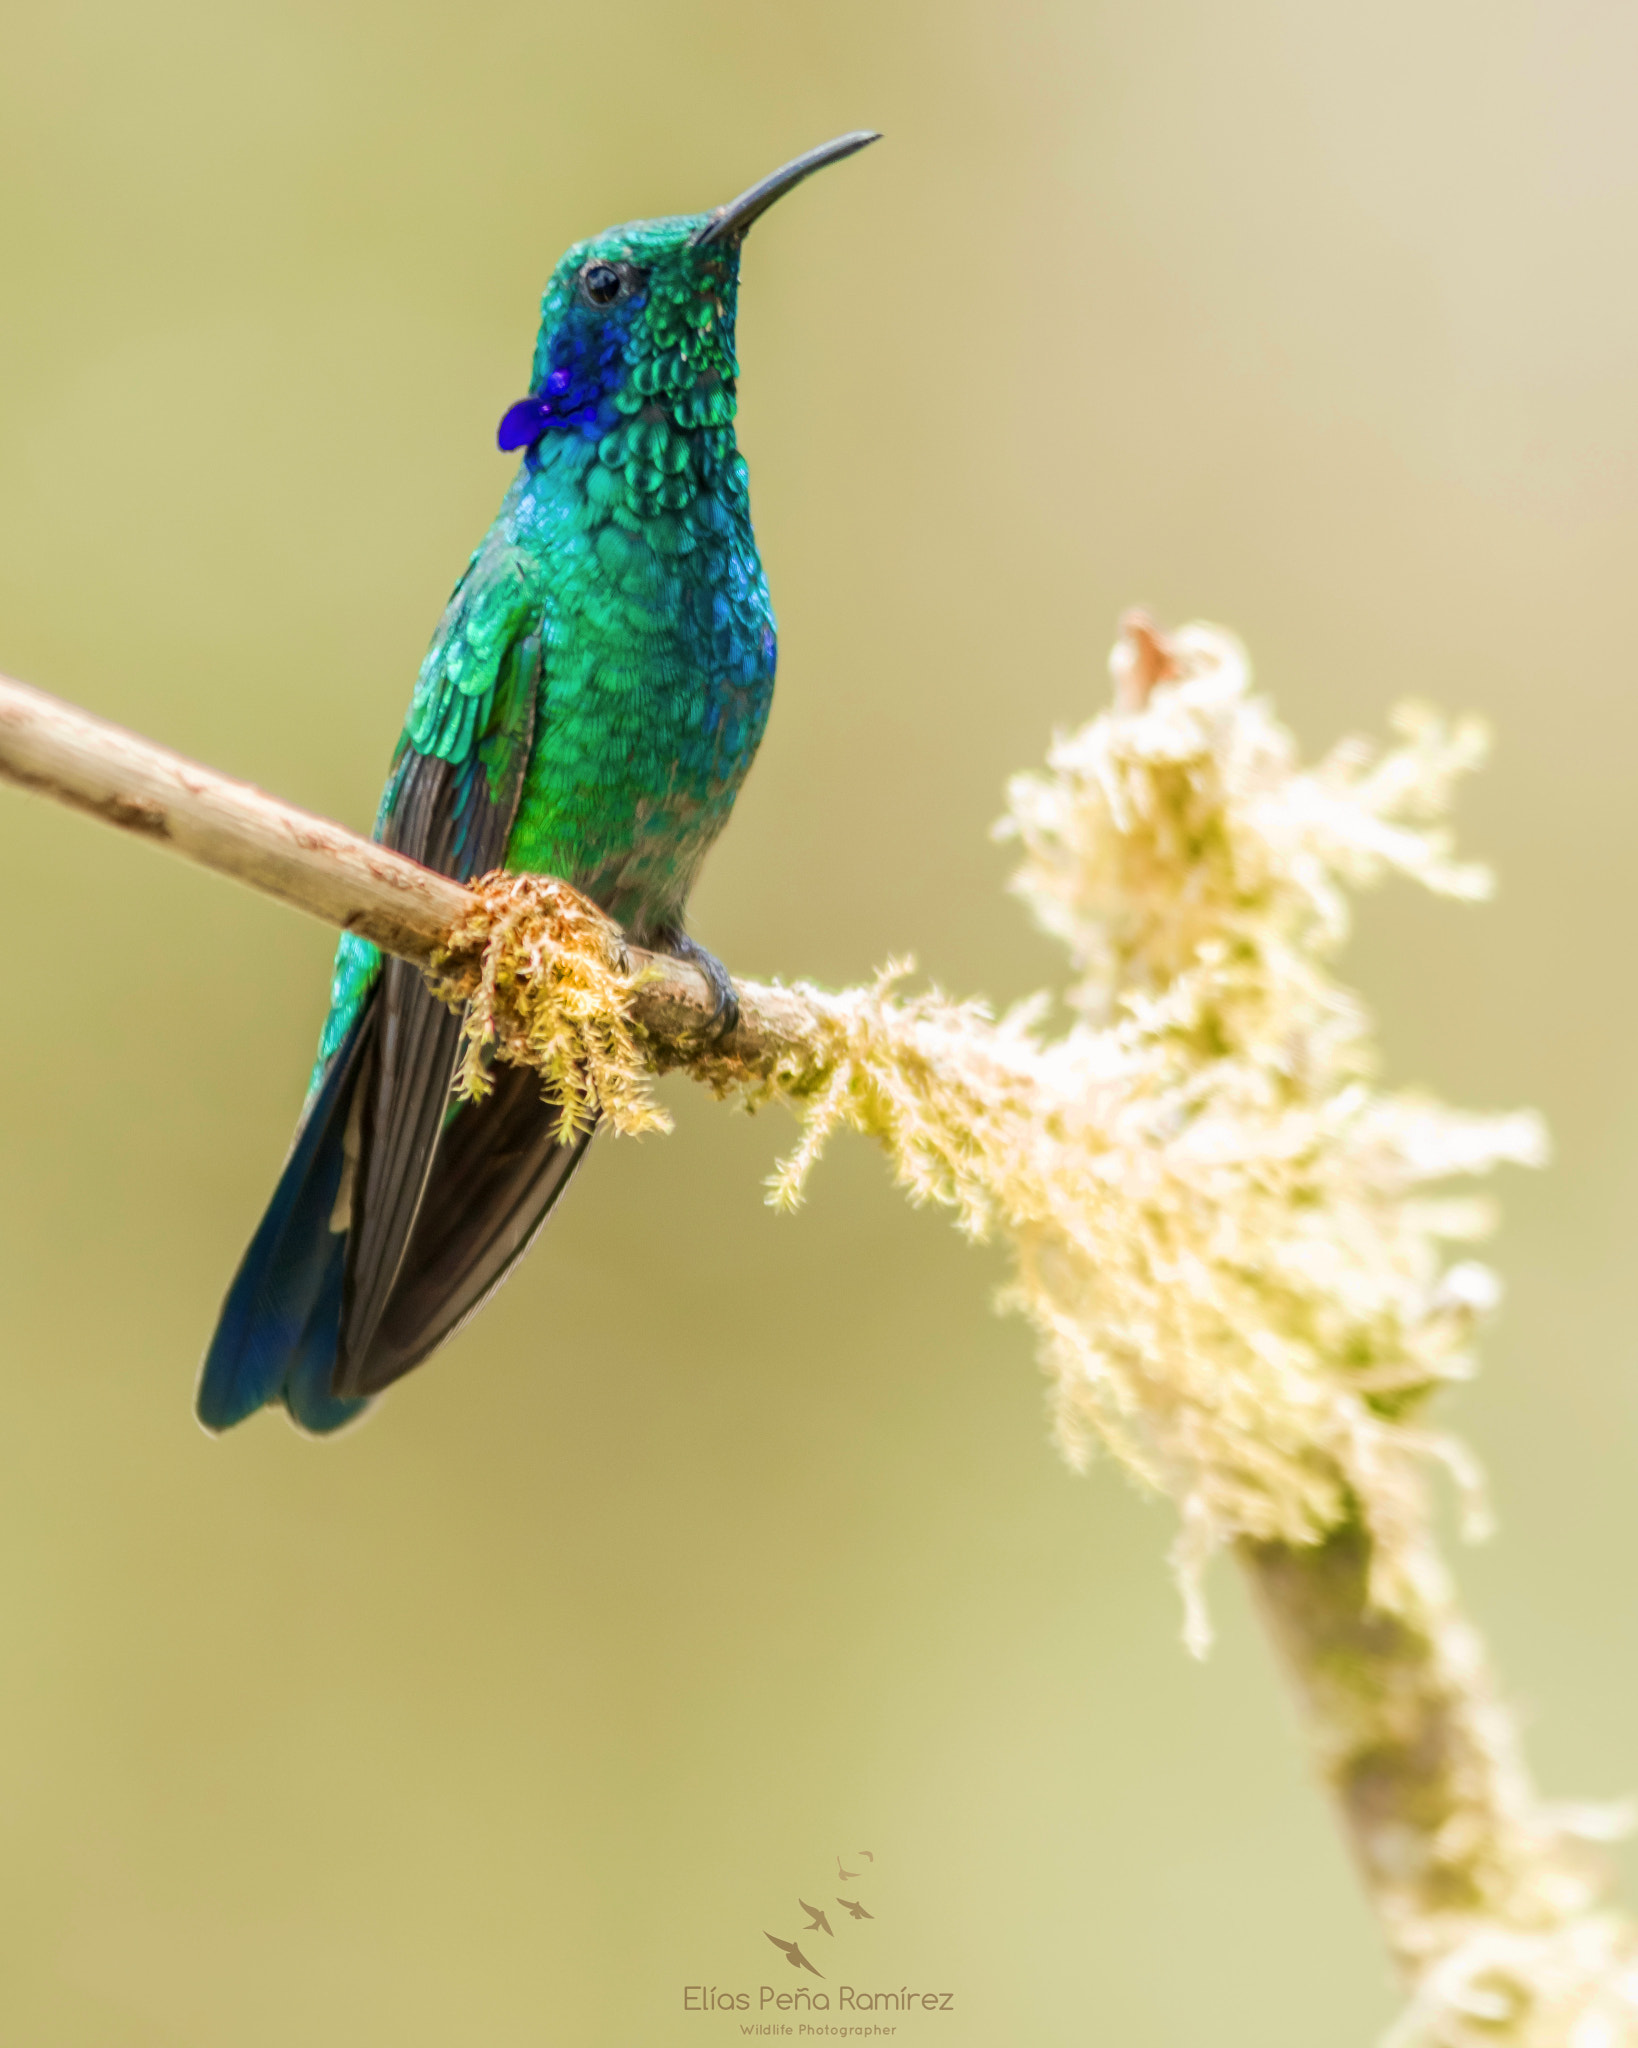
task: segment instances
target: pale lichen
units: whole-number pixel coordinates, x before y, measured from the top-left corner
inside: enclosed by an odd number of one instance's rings
[[[1169,643],[1174,672],[1133,708],[1108,710],[1053,746],[1047,775],[1016,778],[1004,830],[1025,849],[1018,889],[1075,959],[1071,1028],[1048,1038],[1039,999],[995,1023],[976,1005],[893,997],[887,982],[840,996],[808,995],[818,1029],[797,1070],[775,1080],[803,1115],[802,1142],[775,1180],[775,1199],[793,1201],[830,1130],[845,1123],[882,1139],[912,1196],[948,1203],[971,1233],[1005,1232],[1017,1259],[1008,1299],[1034,1323],[1052,1379],[1059,1439],[1077,1464],[1100,1442],[1183,1510],[1178,1556],[1195,1648],[1207,1638],[1198,1574],[1210,1551],[1236,1539],[1317,1542],[1357,1499],[1377,1536],[1375,1596],[1390,1603],[1408,1597],[1422,1512],[1418,1466],[1441,1458],[1474,1493],[1469,1461],[1419,1419],[1427,1392],[1470,1371],[1473,1325],[1496,1288],[1487,1270],[1444,1249],[1483,1231],[1489,1212],[1441,1184],[1544,1153],[1543,1131],[1530,1113],[1479,1117],[1373,1088],[1365,1012],[1323,965],[1348,928],[1344,889],[1395,871],[1457,896],[1481,891],[1483,871],[1453,861],[1439,816],[1454,778],[1478,759],[1483,735],[1420,712],[1401,716],[1401,745],[1380,757],[1354,742],[1305,771],[1228,635],[1195,626]]]
[[[1168,675],[1128,708],[1112,708],[1053,745],[1046,774],[1015,777],[1003,831],[1025,850],[1017,890],[1072,953],[1074,1027],[1043,1054],[1059,1110],[1079,1142],[1050,1161],[1050,1216],[1019,1220],[1017,1301],[1041,1331],[1064,1446],[1077,1461],[1099,1440],[1183,1508],[1180,1552],[1194,1644],[1205,1637],[1197,1570],[1210,1550],[1236,1537],[1310,1543],[1338,1524],[1351,1497],[1376,1533],[1375,1596],[1404,1599],[1414,1567],[1418,1459],[1440,1455],[1466,1480],[1468,1463],[1418,1419],[1427,1392],[1468,1372],[1476,1310],[1496,1292],[1489,1273],[1444,1251],[1485,1228],[1485,1207],[1440,1190],[1449,1180],[1543,1157],[1544,1133],[1530,1113],[1480,1117],[1372,1087],[1373,1053],[1364,1008],[1325,966],[1349,929],[1346,891],[1397,872],[1451,896],[1482,894],[1485,872],[1452,859],[1443,813],[1454,781],[1483,756],[1483,729],[1416,710],[1397,715],[1400,744],[1383,755],[1352,741],[1305,770],[1229,635],[1196,625],[1166,642]]]

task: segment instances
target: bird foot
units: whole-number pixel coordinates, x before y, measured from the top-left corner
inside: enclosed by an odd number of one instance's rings
[[[718,1043],[730,1034],[738,1025],[740,1012],[732,980],[723,963],[679,928],[665,931],[657,935],[657,944],[673,957],[697,967],[708,981],[714,1000],[713,1013],[704,1028],[706,1036]]]

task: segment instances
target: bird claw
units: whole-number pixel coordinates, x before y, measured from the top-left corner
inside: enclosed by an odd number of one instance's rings
[[[721,961],[678,928],[661,934],[659,942],[673,957],[697,967],[706,979],[714,999],[714,1011],[704,1027],[705,1035],[714,1042],[720,1042],[734,1031],[739,1021],[740,1010],[732,979]]]

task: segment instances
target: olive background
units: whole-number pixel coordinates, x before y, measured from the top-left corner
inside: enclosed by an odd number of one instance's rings
[[[1382,722],[1406,693],[1485,713],[1500,744],[1462,806],[1462,841],[1501,873],[1495,908],[1373,898],[1346,964],[1382,1018],[1387,1073],[1480,1106],[1538,1103],[1557,1140],[1551,1171],[1505,1181],[1507,1296],[1479,1383],[1447,1408],[1493,1472],[1502,1535],[1459,1565],[1554,1793],[1607,1796],[1638,1784],[1638,1388],[1631,1253],[1638,1189],[1633,773],[1638,357],[1638,14],[1589,0],[1321,0],[605,5],[15,0],[0,18],[0,668],[365,829],[422,648],[510,473],[492,428],[526,379],[540,285],[567,242],[619,219],[710,206],[828,134],[870,124],[888,139],[783,203],[749,239],[741,306],[742,442],[782,633],[782,679],[765,750],[695,901],[695,929],[740,972],[854,980],[905,951],[947,987],[1006,1001],[1062,974],[1005,889],[1009,856],[986,837],[1005,775],[1102,702],[1113,622],[1129,603],[1232,624],[1307,746]],[[886,2017],[913,2043],[1318,2048],[1372,2040],[1395,2007],[1379,1945],[1231,1571],[1213,1573],[1218,1649],[1191,1664],[1164,1562],[1173,1517],[1104,1465],[1077,1479],[1053,1451],[1026,1330],[990,1312],[1003,1261],[905,1205],[862,1142],[839,1142],[796,1219],[762,1206],[789,1120],[737,1117],[673,1082],[674,1137],[601,1143],[565,1211],[496,1305],[349,1438],[314,1446],[271,1415],[211,1442],[189,1412],[196,1359],[288,1142],[323,1005],[331,937],[319,926],[20,793],[0,791],[0,1841],[0,2037],[41,2048],[726,2043],[740,2019],[683,2011],[684,1985],[796,1987],[765,1933],[797,1932],[796,1897],[865,1896],[877,1918],[813,1938],[827,1982],[951,1990],[951,2013]]]

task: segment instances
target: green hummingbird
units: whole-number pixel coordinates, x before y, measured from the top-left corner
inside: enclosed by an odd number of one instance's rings
[[[696,961],[715,990],[719,1028],[734,1014],[727,972],[683,930],[687,899],[705,853],[723,828],[765,730],[775,678],[776,632],[736,439],[735,313],[742,239],[757,217],[807,176],[878,139],[857,131],[806,153],[715,211],[617,226],[569,249],[545,288],[529,390],[500,420],[498,446],[523,454],[499,513],[451,596],[421,669],[374,827],[377,841],[463,881],[498,867],[570,880],[644,944]],[[584,1155],[589,1132],[566,1142],[531,1070],[502,1066],[481,1103],[453,1096],[462,1022],[408,965],[347,934],[337,949],[331,1000],[305,1107],[278,1186],[232,1282],[199,1379],[197,1415],[214,1432],[277,1400],[305,1431],[332,1432],[427,1356],[488,1299],[539,1230]]]

